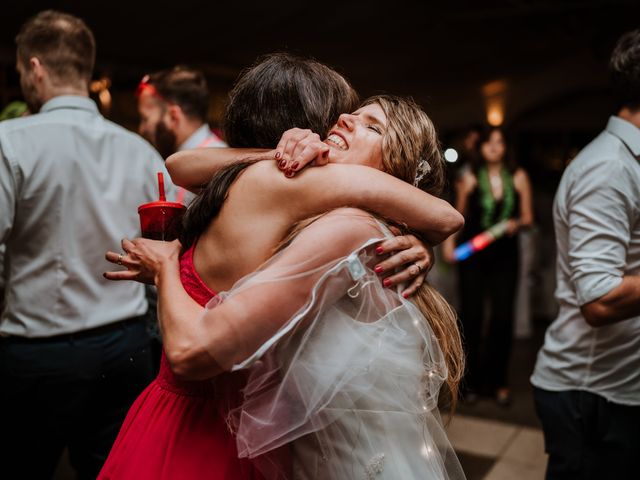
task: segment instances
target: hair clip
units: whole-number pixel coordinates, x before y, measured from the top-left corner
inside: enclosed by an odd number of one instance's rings
[[[431,167],[427,160],[420,158],[418,164],[416,174],[413,185],[417,187],[425,175],[431,171]]]

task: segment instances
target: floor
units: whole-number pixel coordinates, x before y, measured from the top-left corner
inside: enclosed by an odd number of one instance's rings
[[[546,325],[542,322],[535,326],[532,337],[525,340],[515,340],[513,348],[509,376],[511,384],[513,403],[507,407],[499,406],[492,398],[482,397],[474,405],[460,404],[448,428],[449,439],[457,452],[468,480],[544,480],[546,465],[546,457],[542,432],[534,408],[532,389],[529,380]]]
[[[544,452],[543,437],[540,429],[531,427],[462,415],[457,415],[450,424],[448,428],[449,439],[457,452],[463,468],[468,480],[540,480],[544,478],[546,463],[546,456]]]

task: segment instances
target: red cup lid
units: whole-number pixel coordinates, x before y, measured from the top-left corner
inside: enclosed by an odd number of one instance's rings
[[[143,204],[138,207],[138,214],[143,210],[151,208],[166,208],[183,209],[187,208],[182,204],[177,202],[159,201],[155,201]]]

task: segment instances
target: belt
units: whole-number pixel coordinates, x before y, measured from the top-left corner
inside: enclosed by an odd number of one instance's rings
[[[13,343],[30,344],[47,343],[78,340],[97,336],[114,331],[127,328],[130,326],[148,321],[147,315],[145,314],[93,328],[76,332],[45,337],[34,337],[34,338],[19,336],[8,336],[4,337],[0,336],[0,343]]]

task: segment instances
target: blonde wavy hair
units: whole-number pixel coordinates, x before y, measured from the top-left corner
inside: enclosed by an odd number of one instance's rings
[[[387,126],[383,135],[382,146],[383,156],[382,160],[383,170],[388,173],[413,185],[420,163],[427,162],[429,171],[421,180],[417,186],[430,194],[438,196],[443,190],[445,179],[445,166],[435,126],[431,120],[421,107],[411,99],[390,95],[377,95],[367,99],[362,103],[361,107],[373,104],[379,105],[385,114],[387,122]]]
[[[366,99],[361,106],[378,104],[385,113],[387,124],[382,141],[383,171],[414,185],[421,161],[428,162],[428,171],[416,185],[428,193],[437,196],[442,192],[445,180],[445,165],[435,127],[432,121],[420,106],[411,99],[388,95],[378,95]],[[425,280],[411,299],[428,320],[443,352],[448,372],[446,383],[450,397],[450,411],[453,412],[457,403],[459,385],[464,373],[464,356],[460,331],[456,312],[438,291]],[[410,233],[407,226],[399,226],[402,233]]]

